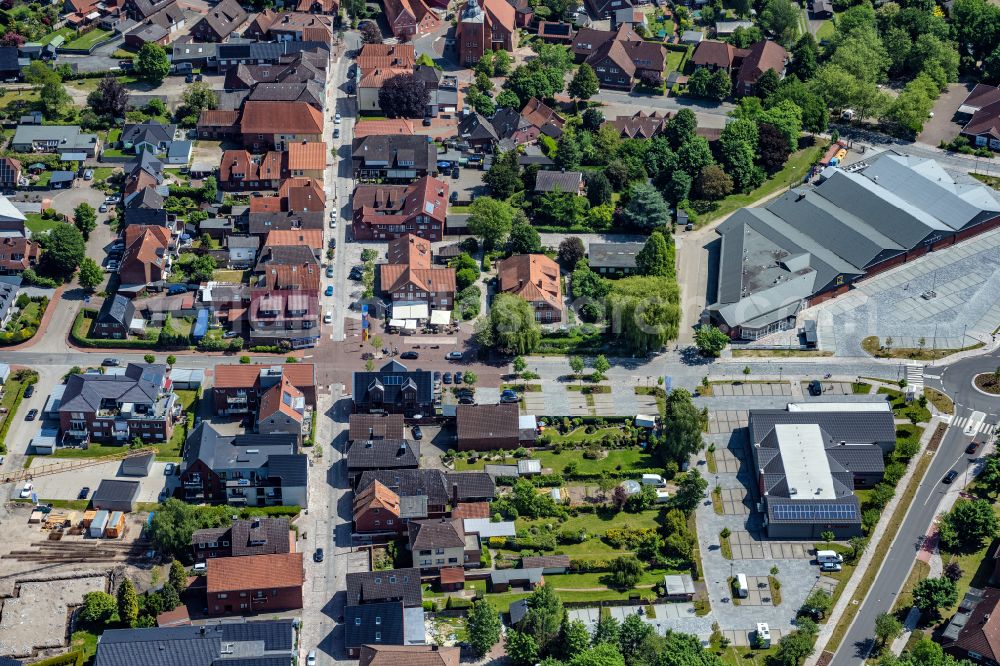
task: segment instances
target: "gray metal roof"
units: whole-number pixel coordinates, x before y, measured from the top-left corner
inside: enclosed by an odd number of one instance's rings
[[[509,584],[513,581],[527,581],[533,584],[540,582],[543,575],[543,568],[530,568],[528,569],[515,569],[495,570],[490,572],[490,578],[491,584],[505,583]]]
[[[405,568],[370,572],[348,573],[346,578],[347,590],[347,605],[356,605],[375,602],[402,601],[405,606],[420,606],[422,601],[420,568]]]
[[[156,403],[166,370],[166,366],[162,364],[128,364],[124,373],[119,375],[99,374],[72,375],[67,379],[65,392],[59,411],[94,412],[101,408],[102,400],[112,400],[118,403],[152,404]]]
[[[215,625],[106,630],[99,638],[94,666],[202,666],[221,664],[233,666],[240,662],[257,666],[264,664],[259,658],[283,659],[286,666],[295,654],[293,620],[269,620],[250,622],[228,622]],[[231,646],[231,652],[223,653],[223,645]]]
[[[831,437],[835,443],[845,442],[849,445],[866,445],[895,442],[895,427],[893,413],[889,411],[834,411],[824,412],[818,411],[800,412],[777,409],[768,410],[750,410],[748,417],[748,430],[751,446],[761,443],[777,424],[816,424]]]
[[[589,243],[589,264],[591,268],[599,267],[620,268],[627,268],[634,269],[636,265],[636,255],[644,248],[644,243],[638,242],[629,242],[625,243]]]

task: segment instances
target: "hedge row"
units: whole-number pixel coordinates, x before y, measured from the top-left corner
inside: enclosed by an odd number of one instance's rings
[[[17,389],[18,393],[3,425],[0,429],[0,452],[6,453],[7,449],[6,444],[6,437],[20,405],[22,400],[26,383],[20,383]]]
[[[37,662],[34,662],[33,666],[83,666],[85,659],[84,653],[79,651],[74,651]]]

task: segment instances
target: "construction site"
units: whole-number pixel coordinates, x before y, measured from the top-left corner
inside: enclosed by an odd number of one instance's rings
[[[71,622],[73,611],[81,604],[85,593],[93,591],[113,591],[124,575],[132,578],[141,590],[151,585],[153,569],[156,565],[143,529],[147,515],[139,513],[123,514],[120,519],[101,521],[100,537],[95,536],[94,519],[99,512],[34,506],[22,503],[6,503],[0,509],[0,523],[5,526],[4,538],[0,546],[0,656],[21,657],[45,656],[48,652],[68,646],[72,630]]]

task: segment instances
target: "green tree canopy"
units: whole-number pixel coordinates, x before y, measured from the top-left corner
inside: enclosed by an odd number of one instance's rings
[[[710,324],[706,324],[699,327],[695,334],[695,343],[698,350],[701,354],[711,357],[718,357],[725,348],[730,343],[730,338],[718,328]]]
[[[478,344],[489,349],[494,349],[502,353],[523,355],[531,353],[539,344],[541,337],[540,327],[534,316],[534,311],[528,302],[516,295],[501,293],[495,297],[489,312],[486,316],[477,321],[475,334]]]
[[[77,279],[81,287],[87,290],[92,290],[102,283],[104,278],[103,272],[95,260],[85,256],[81,263]]]
[[[498,612],[488,600],[482,599],[474,603],[467,619],[467,627],[469,644],[477,656],[481,657],[490,651],[500,638],[502,625]]]
[[[86,248],[83,236],[76,227],[66,224],[58,224],[41,238],[45,251],[42,258],[42,272],[63,279],[69,279],[80,265],[86,254]]]
[[[914,588],[912,593],[914,605],[921,610],[936,617],[940,609],[950,607],[957,601],[957,588],[955,583],[947,578],[929,578],[919,581]]]
[[[674,273],[674,258],[672,248],[673,238],[668,239],[660,230],[654,230],[647,240],[643,248],[636,256],[636,269],[640,275],[672,277]]]
[[[588,100],[599,91],[599,81],[593,68],[588,63],[582,63],[569,84],[568,90],[570,97],[576,100]]]
[[[134,60],[134,70],[138,77],[155,84],[159,84],[170,73],[170,61],[163,47],[155,43],[147,42],[142,46]]]
[[[126,577],[119,586],[117,593],[117,606],[119,619],[125,626],[130,627],[135,626],[139,615],[139,604],[137,592],[130,578]]]
[[[490,197],[478,197],[471,203],[468,221],[469,232],[481,238],[484,248],[488,251],[502,245],[510,232],[514,221],[514,211],[510,204]]]
[[[678,463],[685,460],[703,447],[702,432],[702,419],[699,411],[692,401],[691,393],[685,389],[675,388],[667,397],[665,409],[665,422],[663,436],[657,450],[659,458],[664,465],[671,461]]]
[[[631,191],[628,202],[620,214],[622,222],[627,225],[643,229],[653,229],[667,224],[670,218],[670,210],[662,195],[651,185],[644,183],[634,185]]]

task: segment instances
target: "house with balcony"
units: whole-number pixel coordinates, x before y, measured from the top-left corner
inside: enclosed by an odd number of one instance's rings
[[[273,345],[288,341],[294,349],[313,346],[318,342],[320,334],[320,309],[318,291],[292,290],[261,290],[254,290],[248,315],[250,329],[249,338],[252,344]]]
[[[256,364],[222,364],[215,366],[215,380],[212,390],[214,413],[221,416],[252,414],[259,430],[262,421],[282,410],[274,404],[279,392],[281,404],[289,403],[289,408],[302,417],[303,426],[309,422],[316,407],[316,384],[315,365],[308,363],[270,365]],[[276,427],[276,424],[264,424],[264,432]]]
[[[301,609],[303,604],[302,587],[304,580],[303,553],[293,553],[257,555],[240,558],[225,558],[208,560],[206,576],[206,605],[210,615],[265,613]]]
[[[294,538],[287,517],[257,517],[248,520],[240,519],[235,520],[228,526],[199,529],[192,534],[192,554],[195,560],[199,562],[219,557],[243,557],[268,554],[280,554],[294,552]]]
[[[307,508],[308,464],[307,456],[298,452],[298,439],[295,435],[277,434],[266,435],[248,434],[229,436],[223,435],[203,421],[188,437],[184,445],[181,478],[183,497],[186,501],[241,506],[261,506],[296,505]]]
[[[68,378],[59,411],[60,430],[64,441],[85,442],[126,446],[138,438],[148,444],[164,443],[172,437],[175,420],[181,416],[182,409],[163,364],[130,364],[123,371],[104,374],[86,374],[72,375]]]
[[[359,413],[369,413],[434,414],[434,397],[432,372],[424,370],[411,371],[398,361],[392,360],[376,371],[359,371],[353,373],[353,398],[355,411]]]

